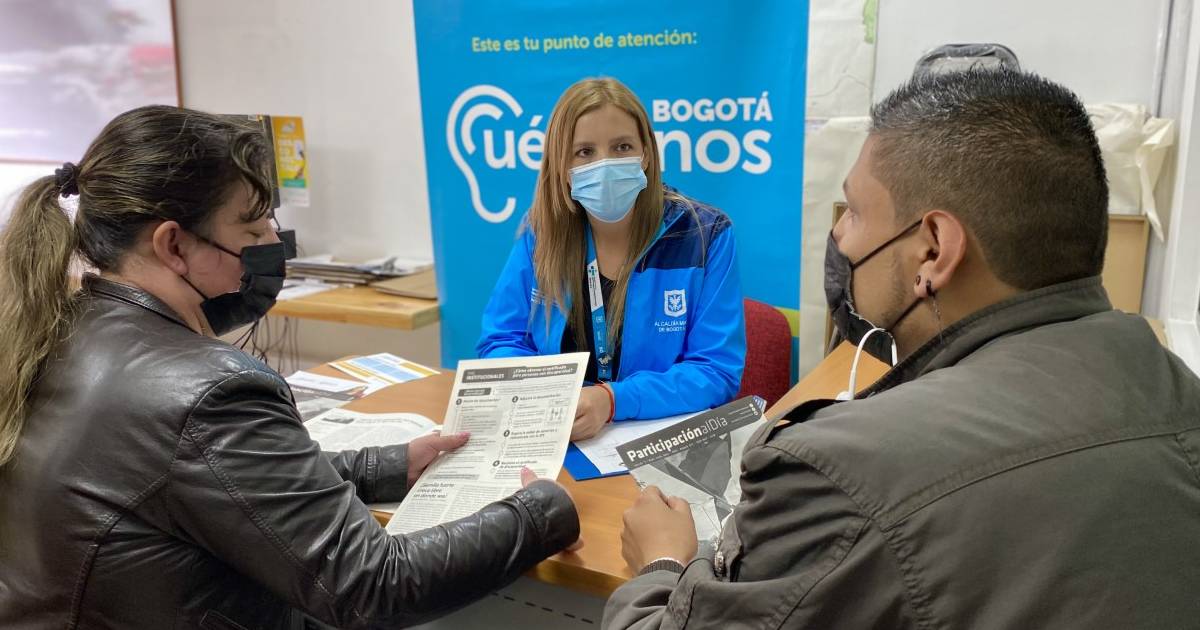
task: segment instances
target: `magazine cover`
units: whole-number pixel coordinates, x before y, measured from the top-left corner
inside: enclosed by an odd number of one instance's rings
[[[724,522],[740,500],[740,463],[745,444],[761,424],[765,401],[755,396],[749,396],[699,414],[665,429],[618,446],[621,458],[640,487],[657,486],[667,495],[683,498],[690,504],[701,548],[714,545]]]

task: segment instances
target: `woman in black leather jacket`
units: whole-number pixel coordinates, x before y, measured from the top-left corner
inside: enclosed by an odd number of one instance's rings
[[[33,183],[21,195],[0,241],[0,482],[0,628],[280,628],[295,623],[297,609],[338,628],[395,627],[442,615],[501,586],[578,539],[578,518],[569,495],[553,481],[541,480],[469,517],[406,536],[388,536],[363,501],[397,501],[437,452],[458,447],[466,436],[428,437],[403,445],[332,454],[321,452],[302,426],[286,382],[271,369],[215,337],[265,315],[281,285],[287,248],[272,227],[269,154],[262,134],[232,119],[158,105],[124,113],[106,127],[81,160]],[[100,273],[85,276],[82,290],[71,295],[67,273],[77,254]],[[80,205],[72,222],[57,201],[76,194]]]

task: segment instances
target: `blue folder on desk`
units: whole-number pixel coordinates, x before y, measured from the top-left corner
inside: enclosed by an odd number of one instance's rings
[[[574,443],[569,443],[564,462],[564,466],[571,475],[577,481],[581,481],[599,478],[628,474],[627,470],[606,474],[602,474],[593,463]]]

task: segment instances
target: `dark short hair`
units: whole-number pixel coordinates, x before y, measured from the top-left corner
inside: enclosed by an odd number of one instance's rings
[[[873,107],[871,135],[876,138],[873,174],[890,190],[899,224],[911,221],[927,210],[943,209],[959,217],[978,239],[992,271],[999,279],[1024,291],[1101,273],[1107,238],[1108,187],[1100,150],[1088,113],[1076,95],[1064,87],[1034,74],[1007,69],[984,69],[933,75],[910,80]]]

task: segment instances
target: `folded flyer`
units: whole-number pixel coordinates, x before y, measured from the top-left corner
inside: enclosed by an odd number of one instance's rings
[[[412,532],[464,517],[495,501],[511,495],[521,487],[521,468],[530,467],[541,478],[555,479],[560,472],[570,436],[589,353],[574,353],[561,355],[460,361],[442,429],[444,436],[466,431],[472,435],[465,447],[442,455],[425,471],[388,522],[387,531],[394,534]]]

